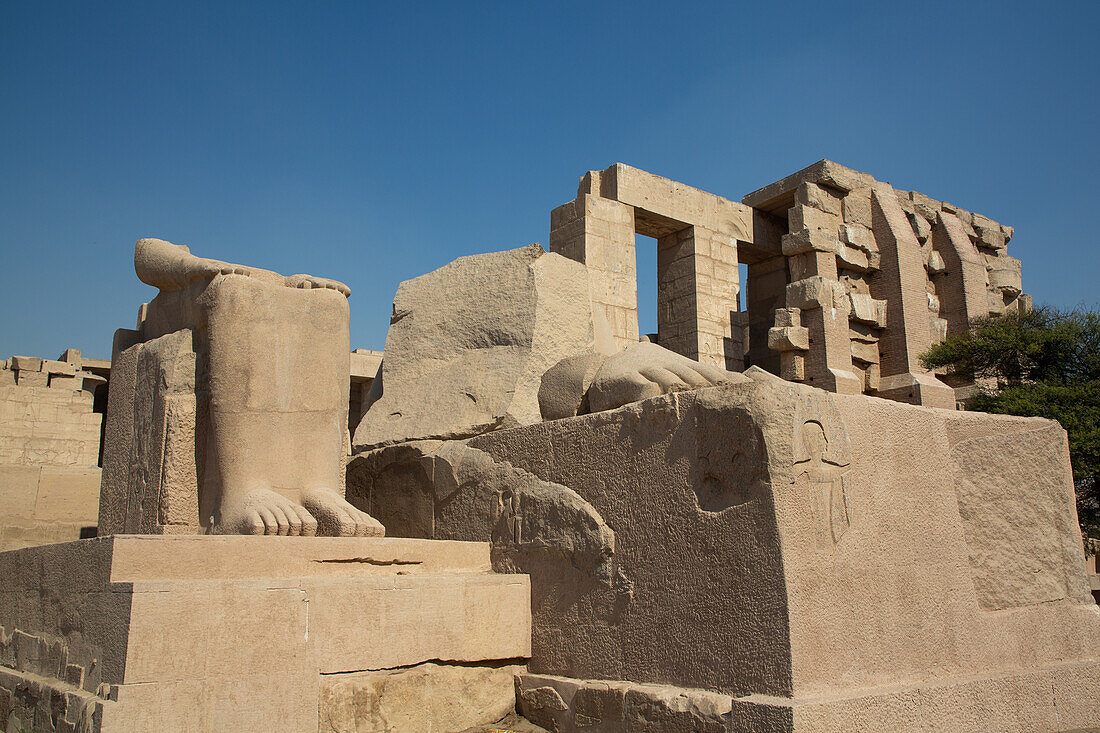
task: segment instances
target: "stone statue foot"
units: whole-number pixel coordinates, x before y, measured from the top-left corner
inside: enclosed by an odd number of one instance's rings
[[[268,489],[260,488],[249,491],[238,498],[227,498],[223,503],[219,517],[214,528],[215,534],[242,534],[259,535],[310,536],[317,534],[318,522],[305,508],[296,504],[285,497]]]
[[[236,275],[251,276],[251,271],[248,267],[206,258],[196,258],[191,275],[192,279],[205,278],[209,279],[219,275]]]
[[[316,489],[302,492],[302,503],[317,520],[319,524],[317,534],[328,536],[384,537],[385,530],[382,524],[367,514],[355,508],[335,491],[328,489]]]
[[[637,343],[606,359],[593,379],[588,395],[591,412],[613,409],[626,404],[664,394],[751,380],[743,375],[700,363],[652,343]]]
[[[344,284],[338,281],[302,274],[297,274],[286,277],[285,283],[289,287],[308,289],[312,288],[337,290],[346,297],[350,296],[350,289]]]

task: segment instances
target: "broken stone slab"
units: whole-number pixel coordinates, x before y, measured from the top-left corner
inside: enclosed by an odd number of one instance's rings
[[[372,507],[391,535],[443,540],[468,534],[471,526],[479,527],[478,541],[491,541],[494,568],[502,572],[559,573],[568,567],[590,578],[609,582],[615,546],[614,533],[592,507],[568,487],[548,482],[459,441],[416,441],[359,453],[348,462],[348,500],[358,507]]]
[[[798,231],[794,233],[782,235],[781,240],[782,253],[788,257],[812,251],[828,252],[835,253],[840,247],[840,242],[836,235],[825,230],[816,228]]]
[[[841,241],[869,253],[878,251],[871,229],[865,226],[850,224],[846,224],[840,227],[840,237]]]
[[[397,293],[381,366],[382,396],[368,410],[355,431],[354,446],[358,450],[418,439],[463,439],[495,428],[529,424],[542,420],[538,398],[543,375],[564,358],[597,350],[587,275],[584,265],[532,245],[514,250],[463,257],[435,271],[401,283]]]
[[[853,358],[868,363],[878,363],[879,359],[879,348],[877,343],[869,343],[853,340],[851,343],[851,353]]]
[[[919,242],[923,243],[926,241],[931,232],[931,225],[926,217],[918,213],[916,214],[909,214],[908,217]]]
[[[521,713],[536,724],[560,733],[582,733],[586,731],[713,731],[718,732],[730,730],[732,702],[731,696],[709,691],[662,685],[610,680],[586,680],[548,675],[521,673],[517,677],[517,704]]]
[[[910,191],[909,196],[913,203],[914,213],[919,217],[924,219],[928,222],[935,222],[942,207],[941,203],[925,195],[915,191]]]
[[[872,261],[870,256],[863,250],[849,246],[842,246],[837,255],[837,265],[850,270],[862,272],[872,269]]]
[[[937,250],[930,250],[928,257],[928,261],[926,265],[928,272],[933,275],[942,273],[946,271],[946,265],[942,256]]]
[[[414,666],[388,670],[373,670],[325,675],[321,682],[319,705],[319,730],[339,733],[363,731],[460,731],[475,726],[492,724],[506,717],[516,706],[516,675],[526,671],[522,665],[491,662],[487,663],[459,665],[436,662],[426,662]]]

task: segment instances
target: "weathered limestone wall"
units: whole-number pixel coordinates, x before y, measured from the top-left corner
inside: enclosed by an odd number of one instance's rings
[[[87,467],[97,465],[98,461],[102,415],[93,412],[93,393],[84,389],[84,373],[80,371],[79,351],[75,362],[47,360],[33,357],[15,356],[5,362],[0,370],[0,465],[67,466]]]
[[[0,507],[3,513],[0,523],[0,551],[77,539],[83,536],[94,536],[97,520],[101,468],[95,467],[23,466],[0,466]]]
[[[4,511],[0,524],[0,550],[71,540],[95,532],[100,479],[99,456],[102,414],[94,410],[94,389],[105,380],[84,370],[80,350],[69,349],[59,361],[14,355],[0,367],[0,506]]]

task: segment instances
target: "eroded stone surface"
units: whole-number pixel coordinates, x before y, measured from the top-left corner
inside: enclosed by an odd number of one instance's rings
[[[336,733],[374,733],[378,731],[459,731],[473,726],[490,724],[504,718],[515,709],[515,675],[525,669],[519,665],[452,665],[429,662],[401,669],[325,675],[320,688],[320,730]]]
[[[381,398],[370,407],[355,432],[354,445],[358,450],[417,439],[451,439],[468,437],[493,429],[537,422],[541,417],[537,396],[544,373],[564,358],[594,351],[596,340],[585,268],[561,256],[544,252],[537,244],[511,251],[462,257],[436,271],[402,283],[397,292],[381,370],[383,389]]]

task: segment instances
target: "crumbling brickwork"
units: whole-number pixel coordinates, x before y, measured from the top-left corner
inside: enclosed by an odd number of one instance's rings
[[[972,318],[1030,308],[1030,298],[1021,291],[1020,261],[1006,254],[1013,228],[917,192],[900,190],[864,174],[824,159],[736,202],[620,164],[582,176],[577,199],[554,210],[551,217],[550,249],[587,264],[594,301],[604,305],[615,336],[624,345],[638,339],[634,232],[658,238],[658,343],[687,356],[737,371],[754,364],[786,378],[842,394],[870,394],[915,404],[951,408],[969,388],[946,373],[932,374],[919,365],[919,354],[950,333],[964,332]],[[737,264],[747,264],[748,283],[739,283]],[[745,286],[747,307],[742,312],[739,291]]]

